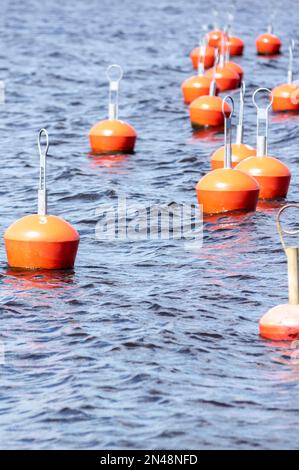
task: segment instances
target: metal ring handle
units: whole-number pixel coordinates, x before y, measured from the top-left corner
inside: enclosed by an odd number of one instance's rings
[[[284,211],[290,208],[295,208],[299,209],[299,204],[293,203],[289,203],[291,204],[287,204],[281,208],[278,212],[276,222],[277,224],[277,228],[280,238],[284,250],[286,250],[286,246],[284,241],[283,234],[292,235],[296,235],[299,233],[299,229],[295,230],[287,230],[282,227],[281,220],[281,216]]]
[[[48,152],[49,146],[49,137],[47,132],[46,129],[42,128],[43,129],[40,129],[38,136],[38,146],[40,157],[46,157]],[[46,139],[46,147],[44,153],[42,150],[41,145],[41,141],[42,135],[44,135]]]
[[[222,112],[224,116],[225,119],[231,119],[234,113],[234,102],[233,98],[229,95],[227,95],[223,98],[222,105]],[[225,112],[225,105],[228,101],[228,99],[231,103],[231,111],[229,115],[228,116]]]
[[[116,64],[111,64],[107,69],[106,74],[109,81],[110,82],[120,82],[123,76],[123,70],[120,65]],[[116,76],[113,75],[116,74]]]
[[[254,91],[252,99],[255,106],[256,106],[257,110],[261,109],[265,109],[268,110],[271,106],[273,102],[273,96],[271,90],[270,90],[267,88],[263,88],[261,87]],[[261,92],[267,92],[270,98],[270,102],[269,103],[266,107],[262,108],[257,104],[256,99],[256,95]]]

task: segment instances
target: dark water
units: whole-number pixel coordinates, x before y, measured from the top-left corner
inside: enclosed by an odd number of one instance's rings
[[[287,301],[286,262],[274,227],[278,204],[261,208],[254,214],[205,220],[203,248],[191,252],[185,251],[182,243],[173,241],[103,242],[95,241],[96,209],[105,203],[116,203],[117,194],[123,193],[135,204],[195,203],[194,185],[209,168],[209,156],[222,142],[222,135],[193,138],[186,109],[181,100],[180,83],[192,73],[188,54],[196,42],[201,24],[210,20],[210,4],[189,1],[67,1],[63,2],[27,0],[1,2],[1,24],[0,77],[6,84],[6,103],[0,107],[1,177],[1,233],[15,219],[36,210],[36,188],[38,175],[37,132],[42,125],[49,131],[51,146],[48,162],[49,180],[49,211],[70,220],[81,233],[81,241],[75,271],[70,273],[14,273],[7,269],[4,247],[1,242],[1,340],[2,354],[0,398],[0,447],[9,449],[82,448],[86,449],[121,448],[253,449],[298,448],[299,370],[288,345],[272,344],[258,338],[258,320],[268,308]],[[254,56],[254,38],[264,27],[274,2],[262,4],[255,0],[249,4],[240,3],[234,31],[246,40],[246,55],[239,60],[245,70],[248,91],[246,113],[246,141],[255,144],[255,114],[249,95],[258,86],[272,86],[286,80],[287,54],[271,61]],[[125,74],[121,87],[120,117],[134,125],[139,136],[135,154],[121,159],[93,159],[89,156],[88,129],[98,120],[107,117],[106,65],[116,62],[123,66]],[[288,201],[299,201],[298,168],[299,117],[271,116],[270,153],[281,158],[294,171]],[[290,33],[298,40],[298,3],[289,1],[277,5],[276,30],[286,44]]]

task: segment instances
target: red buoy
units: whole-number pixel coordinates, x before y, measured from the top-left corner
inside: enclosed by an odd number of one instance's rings
[[[281,304],[270,309],[261,319],[259,323],[259,333],[264,338],[276,341],[293,341],[299,338],[299,289],[298,266],[298,247],[286,247],[283,236],[283,232],[289,235],[298,234],[298,230],[291,231],[289,230],[283,230],[280,221],[281,214],[287,209],[291,207],[299,208],[299,204],[289,204],[280,209],[277,218],[277,225],[282,244],[287,257],[288,265],[289,302],[288,304]]]
[[[225,32],[227,37],[227,46],[228,52],[230,56],[239,56],[243,54],[244,47],[244,43],[239,37],[235,36],[232,35],[232,27],[234,20],[234,5],[232,5],[231,4],[232,8],[231,11],[228,5],[227,14],[227,18],[228,22],[225,28]],[[219,47],[221,47],[221,44],[219,44]]]
[[[233,36],[229,36],[228,39],[227,45],[230,56],[239,56],[243,55],[244,47],[244,43],[239,37]]]
[[[278,86],[273,89],[272,92],[273,99],[272,108],[273,111],[278,111],[299,112],[299,85],[293,81],[293,60],[294,46],[295,44],[293,40],[291,40],[289,46],[289,60],[288,75],[288,79],[287,83]]]
[[[222,34],[221,45],[222,43],[219,65],[216,65],[215,70],[211,69],[206,72],[206,77],[211,79],[215,74],[216,85],[220,91],[224,91],[234,89],[239,87],[241,80],[240,74],[235,70],[239,68],[243,72],[241,67],[231,62],[230,65],[226,63],[227,56],[228,52],[227,53],[226,35]]]
[[[209,95],[209,92],[212,80],[204,75],[204,63],[206,47],[206,41],[204,37],[200,42],[200,59],[198,63],[198,74],[189,78],[183,82],[182,86],[182,90],[184,101],[187,104],[191,103],[192,101],[201,96]]]
[[[222,36],[224,33],[223,31],[215,29],[216,30],[211,31],[207,34],[208,44],[209,46],[217,48],[219,47],[219,43],[221,40]]]
[[[100,153],[133,153],[137,135],[135,129],[127,123],[118,119],[118,97],[119,83],[122,78],[123,73],[121,67],[118,65],[110,65],[107,70],[107,75],[110,83],[109,94],[109,119],[100,122],[94,125],[90,131],[89,134],[90,145],[93,152],[97,154]]]
[[[244,109],[244,97],[246,88],[245,87],[245,82],[242,82],[240,90],[240,99],[239,118],[239,122],[237,126],[237,131],[236,142],[232,146],[232,161],[231,163],[233,168],[241,161],[250,156],[256,155],[256,150],[252,147],[248,145],[243,143],[243,131]],[[212,169],[223,168],[224,162],[225,147],[223,146],[214,152],[211,158],[211,163]]]
[[[189,108],[190,118],[191,124],[193,128],[207,127],[222,128],[224,123],[224,118],[222,110],[223,100],[219,96],[215,96],[216,90],[216,85],[215,76],[213,76],[210,88],[210,94],[206,96],[202,96],[196,99],[190,104]],[[224,103],[224,109],[225,113],[230,114],[231,110],[228,104]]]
[[[272,56],[280,53],[281,43],[281,41],[279,37],[273,34],[273,30],[272,25],[269,25],[268,29],[268,33],[262,34],[256,39],[256,49],[258,54],[261,55]]]
[[[47,214],[46,170],[46,158],[49,146],[48,135],[45,129],[40,130],[38,140],[38,144],[40,155],[40,183],[38,193],[38,214],[27,215],[13,223],[5,232],[4,237],[6,251],[9,266],[13,268],[38,269],[64,269],[73,268],[80,239],[78,232],[67,222],[61,218],[56,216]],[[42,153],[41,146],[41,137],[43,133],[46,137],[46,150]]]
[[[259,88],[253,95],[253,101],[257,109],[257,156],[253,156],[241,161],[235,168],[245,172],[256,178],[260,185],[260,199],[270,199],[285,198],[287,194],[291,177],[291,174],[287,166],[275,158],[267,155],[268,112],[268,110],[272,103],[272,98],[271,91],[266,88]],[[266,92],[271,98],[270,103],[266,107],[260,108],[256,102],[256,95],[261,92]],[[263,126],[265,129],[265,135],[261,131]]]
[[[208,69],[212,67],[213,67],[215,59],[215,48],[213,47],[207,46],[205,49],[204,54],[204,58],[202,55],[202,50],[200,46],[196,47],[191,51],[190,56],[192,62],[193,68],[197,70],[199,61],[203,60],[204,64],[204,69]]]
[[[254,211],[258,200],[259,190],[259,185],[255,179],[248,175],[238,170],[232,169],[231,162],[231,116],[233,112],[233,102],[232,97],[228,96],[223,99],[223,113],[225,121],[225,143],[224,168],[211,171],[201,179],[196,186],[196,191],[198,202],[201,206],[204,214],[213,214],[229,212],[239,210],[250,211]],[[231,102],[231,113],[228,115],[225,110],[225,105],[228,98]]]

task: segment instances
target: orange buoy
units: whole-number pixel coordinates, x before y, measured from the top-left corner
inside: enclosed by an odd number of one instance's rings
[[[183,82],[182,87],[182,91],[185,104],[189,104],[197,98],[201,96],[208,95],[211,83],[211,79],[208,78],[203,75],[196,75],[198,76],[193,76]]]
[[[215,74],[216,85],[220,91],[224,91],[234,89],[239,87],[240,83],[240,77],[239,73],[235,70],[233,62],[230,66],[226,63],[227,54],[226,43],[226,36],[223,33],[221,43],[222,44],[219,65],[216,64],[215,69],[211,69],[206,72],[206,76],[211,79]]]
[[[277,111],[299,112],[299,86],[294,83],[288,84],[283,84],[276,87],[272,90],[273,98],[272,110],[276,112]]]
[[[215,76],[216,80],[216,84],[219,90],[219,91],[223,91],[230,90],[238,88],[238,87],[240,83],[240,77],[238,73],[236,72],[230,67],[225,64],[226,65],[222,66],[221,65],[216,68],[216,74]],[[209,70],[206,73],[206,77],[211,78],[214,72],[215,71]]]
[[[212,31],[211,31],[207,34],[208,44],[208,46],[215,47],[213,48],[218,48],[219,46],[219,41],[221,41],[221,39],[224,33],[223,31],[216,29]]]
[[[204,214],[214,214],[234,211],[239,210],[254,211],[258,200],[259,190],[259,186],[256,180],[250,176],[238,170],[232,169],[231,162],[231,117],[233,113],[233,102],[232,97],[228,96],[223,99],[223,113],[225,121],[225,149],[224,168],[211,171],[201,179],[196,186],[196,191],[198,202],[201,206]],[[225,110],[225,105],[228,98],[231,102],[231,107],[232,111],[228,116]]]
[[[135,129],[127,123],[118,119],[118,97],[119,83],[123,74],[121,67],[118,65],[110,65],[107,70],[107,75],[110,83],[109,92],[109,119],[99,122],[92,127],[89,133],[90,146],[94,153],[133,153],[137,135]]]
[[[8,263],[11,268],[40,269],[64,269],[73,268],[76,256],[80,238],[78,232],[67,222],[61,218],[56,216],[47,214],[46,170],[46,158],[49,146],[48,135],[45,129],[41,129],[39,133],[38,144],[40,155],[40,181],[38,193],[38,214],[34,214],[23,217],[12,224],[6,231],[4,235],[5,246],[7,255]],[[41,149],[41,137],[43,133],[46,137],[46,148],[44,153]]]
[[[257,156],[253,156],[241,161],[235,168],[245,172],[256,178],[260,185],[260,199],[270,199],[285,198],[287,194],[291,177],[291,174],[287,166],[275,158],[267,155],[268,112],[268,110],[272,103],[272,98],[267,106],[263,108],[259,107],[255,99],[257,94],[261,92],[266,92],[272,97],[271,91],[266,88],[258,88],[253,95],[253,101],[257,109]],[[261,134],[260,128],[265,127],[265,135]]]
[[[230,36],[228,33],[224,36],[223,37],[223,41],[225,41],[224,45],[225,47],[225,65],[233,70],[238,74],[240,79],[240,83],[241,83],[244,77],[244,72],[242,67],[237,63],[230,60],[230,55],[229,42]]]
[[[286,111],[299,112],[299,85],[293,82],[293,60],[294,46],[295,44],[293,40],[291,40],[289,46],[289,56],[288,79],[288,83],[280,85],[276,87],[272,90],[273,99],[272,108],[273,111]]]
[[[231,10],[228,6],[227,17],[228,22],[225,28],[226,38],[227,42],[227,46],[228,52],[230,56],[239,56],[243,54],[244,46],[244,42],[238,37],[231,34],[233,22],[234,22],[234,14],[235,6],[232,5],[233,8]],[[221,45],[221,39],[219,45],[220,47]]]
[[[268,56],[275,55],[280,53],[281,43],[281,41],[278,36],[274,35],[272,25],[269,25],[268,29],[268,33],[262,34],[256,39],[256,49],[258,54],[260,55],[264,55]]]
[[[190,104],[189,109],[190,118],[191,124],[193,128],[207,127],[222,128],[224,123],[224,118],[222,109],[223,101],[221,97],[215,96],[216,91],[216,87],[215,76],[213,76],[210,88],[210,94],[206,96],[202,96],[196,99]],[[231,110],[228,104],[225,102],[224,109],[225,113],[229,114]]]
[[[299,339],[299,290],[298,267],[298,247],[286,247],[283,236],[283,232],[290,235],[294,234],[298,234],[298,230],[291,231],[289,230],[283,230],[280,221],[280,217],[283,211],[291,207],[299,208],[299,204],[288,204],[280,209],[277,218],[277,224],[278,230],[283,247],[287,257],[288,265],[289,302],[288,304],[281,304],[270,309],[261,319],[259,323],[259,333],[264,338],[276,341],[291,341]]]
[[[230,56],[240,56],[243,54],[244,48],[244,43],[239,37],[233,36],[229,36],[228,38],[227,45]]]
[[[242,82],[244,76],[244,72],[242,67],[238,64],[234,62],[229,60],[230,61],[227,61],[225,65],[231,69],[239,75],[239,82]]]
[[[240,101],[239,118],[239,122],[237,126],[237,131],[236,142],[232,144],[231,148],[232,148],[231,164],[233,168],[241,161],[250,156],[256,155],[256,150],[252,147],[248,145],[243,143],[243,131],[244,109],[244,97],[246,88],[245,86],[245,82],[242,82],[240,90]],[[225,148],[226,147],[222,146],[213,153],[211,159],[211,165],[212,169],[223,168],[224,164],[224,158]]]
[[[206,48],[205,39],[200,40],[200,59],[198,63],[198,74],[187,79],[183,82],[182,86],[182,90],[184,101],[187,104],[191,103],[192,101],[201,96],[208,95],[210,88],[212,79],[207,78],[204,74],[204,64],[205,52]]]
[[[213,47],[207,46],[205,50],[204,59],[204,68],[207,69],[213,67],[215,59],[215,48]],[[196,47],[191,51],[190,56],[192,63],[194,69],[198,69],[198,64],[201,59],[202,61],[201,51],[201,47]]]

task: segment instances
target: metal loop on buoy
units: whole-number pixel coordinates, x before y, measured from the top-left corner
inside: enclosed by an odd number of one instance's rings
[[[49,138],[46,129],[42,128],[39,132],[38,137],[38,146],[40,158],[40,175],[39,179],[38,198],[38,215],[47,215],[47,201],[46,178],[46,159],[49,147]],[[44,150],[42,150],[42,146],[41,141],[43,134],[46,139],[46,146]]]
[[[113,64],[109,66],[108,67],[106,73],[109,82],[120,82],[123,76],[123,70],[121,66],[117,64]]]
[[[108,111],[109,119],[114,120],[118,120],[118,96],[119,84],[123,76],[123,70],[120,65],[115,64],[111,64],[107,69],[106,75],[109,81],[109,106]]]
[[[234,113],[234,102],[233,98],[229,95],[226,95],[223,99],[222,104],[222,112],[224,116],[225,119],[230,120],[232,117]],[[231,103],[231,111],[229,115],[228,116],[226,112],[225,114],[225,104],[227,101],[228,99]]]
[[[277,221],[276,219],[278,233],[280,237],[281,242],[284,249],[285,250],[287,249],[283,236],[283,234],[290,235],[295,235],[299,234],[299,229],[295,230],[287,230],[282,227],[281,218],[282,213],[286,210],[293,207],[299,209],[299,204],[294,203],[290,203],[282,207],[279,211],[277,215]]]
[[[268,111],[272,104],[273,100],[273,96],[271,92],[268,88],[258,88],[253,94],[253,102],[257,109],[257,156],[263,156],[267,154],[268,127]],[[270,99],[267,106],[262,107],[257,103],[256,98],[257,95],[266,92],[270,97]],[[264,127],[264,131],[262,130]]]
[[[228,169],[231,168],[232,153],[231,144],[231,119],[233,115],[234,111],[234,103],[233,99],[230,95],[226,95],[223,100],[222,105],[222,111],[224,118],[225,125],[224,134],[224,168]],[[225,105],[229,101],[230,101],[231,107],[231,111],[229,115],[228,116],[225,112]]]

